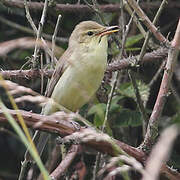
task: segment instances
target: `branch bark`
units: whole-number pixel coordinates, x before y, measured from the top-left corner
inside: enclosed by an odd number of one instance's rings
[[[85,133],[89,133],[87,132],[93,130],[89,128],[80,127],[78,130],[73,124],[72,118],[71,114],[67,114],[63,112],[59,112],[49,116],[41,115],[21,110],[19,110],[19,111],[23,117],[26,124],[29,128],[37,129],[45,131],[47,131],[50,133],[58,133],[59,135],[64,137],[64,136],[68,137],[68,135],[72,135],[74,133],[78,133],[80,136]],[[84,145],[90,147],[99,151],[103,153],[109,154],[110,156],[114,156],[117,154],[116,153],[112,147],[112,144],[105,141],[101,141],[101,140],[97,138],[97,140],[95,139],[90,139],[83,142],[82,141],[82,145]],[[146,154],[141,150],[128,145],[118,140],[115,140],[116,144],[129,155],[132,156],[144,164],[147,158]],[[180,174],[177,172],[175,172],[169,168],[164,164],[163,165],[161,169],[161,173],[165,174],[166,176],[170,177],[174,180],[178,180],[180,178]],[[3,124],[1,123],[7,124],[8,122],[5,117],[2,111],[0,109],[0,123]],[[9,110],[9,112],[14,118],[18,123],[17,112],[18,111],[13,110]],[[96,136],[99,137],[103,135],[97,132]]]
[[[73,113],[72,114],[68,114],[64,112],[58,112],[54,114],[47,116],[29,112],[21,110],[18,112],[22,115],[27,126],[34,129],[38,129],[43,131],[47,131],[51,133],[57,133],[61,136],[65,136],[70,135],[75,132],[77,132],[80,134],[84,134],[89,128],[80,127],[80,129],[78,129],[72,124],[76,124],[75,122],[73,123],[72,119],[72,115],[77,115]],[[110,143],[95,141],[91,140],[83,143],[84,144],[90,146],[95,149],[108,154],[112,156],[115,156],[116,152],[114,152]],[[145,154],[140,150],[137,149],[117,140],[116,141],[117,145],[130,155],[138,159],[139,161],[144,162],[146,158]],[[2,110],[0,110],[0,123],[6,123],[8,122],[3,114]],[[9,110],[9,112],[14,118],[18,123],[17,112],[18,111],[13,110]]]
[[[88,5],[78,4],[54,4],[56,5],[52,5],[52,6],[54,10],[63,12],[68,13],[83,13],[92,12],[94,11],[87,6]],[[99,5],[101,11],[104,12],[119,12],[120,10],[120,6],[117,2],[117,4],[113,4]],[[0,0],[1,3],[6,6],[9,7],[24,8],[24,6],[23,1],[17,0]],[[150,9],[159,8],[160,4],[160,2],[141,2],[140,5],[143,9]],[[32,10],[42,10],[44,5],[44,3],[40,2],[29,2],[29,8]],[[172,2],[168,4],[168,8],[180,8],[180,3],[176,2]]]
[[[158,134],[158,129],[159,119],[161,116],[162,111],[164,107],[166,100],[166,99],[168,96],[170,84],[172,77],[174,69],[177,59],[179,53],[180,41],[180,18],[179,21],[174,38],[171,44],[171,46],[168,52],[168,58],[165,69],[161,84],[159,91],[158,96],[155,103],[148,125],[147,130],[143,144],[142,143],[142,148],[145,149],[151,149],[152,145],[153,145],[156,138]]]

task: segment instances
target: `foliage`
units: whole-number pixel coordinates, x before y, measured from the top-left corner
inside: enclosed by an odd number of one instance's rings
[[[116,25],[120,26],[121,31],[109,39],[108,62],[111,63],[115,60],[119,60],[123,58],[139,55],[144,41],[144,37],[138,29],[134,21],[131,23],[125,44],[125,48],[121,56],[123,30],[127,29],[127,25],[131,17],[124,7],[123,17],[120,7],[119,0],[110,0],[96,1],[98,6],[104,5],[109,6],[111,10],[103,12],[94,5],[91,10],[66,10],[65,7],[61,10],[56,9],[56,5],[61,5],[60,3],[68,4],[76,6],[85,5],[87,2],[92,5],[94,1],[89,0],[85,2],[84,0],[76,1],[72,0],[64,1],[53,0],[48,2],[52,5],[48,8],[42,35],[51,50],[52,44],[52,37],[56,25],[57,17],[60,13],[62,16],[58,30],[56,42],[55,56],[59,59],[68,46],[68,39],[75,25],[84,20],[93,20],[103,24]],[[104,80],[98,92],[98,96],[96,100],[90,102],[83,107],[80,112],[82,116],[92,122],[94,126],[93,129],[101,129],[106,115],[108,122],[106,127],[104,133],[108,132],[109,127],[112,132],[112,137],[134,147],[139,146],[144,138],[143,133],[143,129],[146,125],[142,111],[139,107],[134,87],[128,75],[127,70],[120,71],[117,83],[107,115],[108,99],[110,99],[111,86],[114,80],[114,72],[106,72]],[[0,5],[0,66],[1,72],[8,70],[26,70],[33,69],[32,63],[32,59],[36,42],[36,36],[27,20],[24,8],[14,5],[20,1],[13,0],[14,4],[10,5],[6,4],[5,0],[1,0]],[[18,129],[21,134],[21,139],[17,138],[16,132],[9,126],[0,123],[0,146],[1,150],[0,157],[0,178],[8,180],[17,179],[20,172],[20,164],[24,157],[25,146],[29,146],[28,142],[23,140],[22,130]],[[148,63],[138,62],[138,66],[134,67],[127,67],[133,72],[140,96],[148,118],[151,114],[158,94],[164,68],[162,68],[160,74],[156,74],[161,67],[159,61],[156,60],[152,63]],[[175,124],[179,127],[180,119],[180,83],[179,72],[180,66],[179,57],[171,83],[171,88],[169,92],[166,96],[167,102],[162,111],[158,128],[160,133],[169,126]],[[158,20],[157,26],[163,35],[171,41],[174,35],[179,15],[179,10],[180,4],[179,0],[169,1]],[[86,148],[84,153],[79,153],[74,160],[65,174],[64,177],[68,179],[72,178],[77,173],[80,166],[83,167],[80,172],[84,172],[84,179],[92,179],[94,166],[96,160],[96,153],[90,151],[86,153]],[[21,78],[17,77],[10,80],[44,95],[48,79],[44,77],[28,78],[30,77]],[[39,47],[36,70],[41,68],[48,70],[52,70],[51,59],[47,52],[47,48],[39,41]],[[160,6],[161,1],[152,1],[147,0],[139,3],[148,17],[152,20]],[[173,147],[168,163],[179,170],[180,168],[180,153],[178,137]],[[17,104],[19,109],[40,113],[41,107],[35,103],[30,103],[25,101]],[[36,5],[36,9],[30,8],[30,13],[37,28],[43,12]],[[149,52],[162,46],[155,37],[151,35],[145,53]],[[6,93],[2,87],[0,87],[0,98],[7,108],[13,108]],[[54,138],[48,145],[42,159],[45,165],[48,156],[53,154]],[[140,174],[132,169],[133,173],[123,175],[123,179],[141,179]],[[110,158],[109,156],[101,157],[101,163],[108,167]],[[125,160],[118,160],[117,167],[128,164]],[[143,23],[142,19],[138,19],[138,24],[142,24],[142,26],[145,30],[149,31]],[[20,97],[27,93],[16,93],[13,98]],[[55,164],[60,163],[62,157],[58,157]],[[33,0],[30,2],[45,2],[41,1]],[[1,103],[1,110],[5,110],[3,105]],[[108,174],[111,170],[108,169],[105,174]],[[122,176],[117,176],[117,179],[122,179]],[[122,25],[123,20],[125,24],[124,29]],[[92,9],[96,9],[96,14]],[[20,139],[24,142],[20,144]],[[98,170],[102,170],[100,165]],[[115,164],[112,169],[116,168]],[[112,11],[111,7],[115,7]]]

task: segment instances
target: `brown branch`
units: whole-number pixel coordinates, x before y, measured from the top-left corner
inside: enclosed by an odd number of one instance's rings
[[[54,9],[54,10],[69,13],[77,13],[81,12],[82,13],[93,12],[93,10],[86,5],[80,4],[57,4],[51,7]],[[120,10],[120,6],[118,2],[117,4],[113,4],[99,5],[100,10],[104,12],[119,12]],[[24,6],[23,1],[17,0],[0,0],[1,3],[8,7],[24,8]],[[139,5],[144,9],[150,9],[159,8],[160,4],[160,2],[143,2]],[[28,5],[29,5],[29,9],[34,10],[42,10],[44,5],[44,3],[40,2],[29,2]],[[168,8],[180,8],[180,3],[176,2],[172,2],[168,4]]]
[[[51,7],[54,9],[54,10],[69,13],[77,13],[81,12],[82,13],[93,12],[93,10],[86,5],[74,4],[56,4]],[[9,7],[24,8],[24,4],[23,1],[16,0],[0,0],[4,5]],[[109,4],[107,5],[101,5],[100,7],[101,11],[106,12],[117,12],[121,9],[120,8],[119,4]],[[40,2],[29,2],[28,5],[29,9],[37,10],[41,10],[43,9],[44,3]]]
[[[42,71],[39,69],[31,69],[29,70],[13,70],[1,71],[0,74],[3,78],[7,79],[16,78],[14,79],[21,78],[30,79],[34,78],[32,79],[39,77],[41,77],[42,72],[44,76],[48,78],[50,78],[52,76],[53,72],[53,70],[46,70]]]
[[[21,37],[23,38],[19,38],[3,42],[0,43],[0,47],[1,51],[0,52],[0,56],[4,56],[8,54],[10,52],[18,48],[21,49],[29,49],[34,48],[35,44],[37,43],[40,48],[46,50],[44,51],[48,51],[47,49],[48,46],[49,50],[52,46],[52,43],[51,42],[46,40],[46,43],[47,47],[45,46],[41,40],[36,41],[34,38],[28,37]],[[54,51],[56,56],[59,57],[63,54],[64,51],[65,50],[57,46],[55,46],[55,51]]]
[[[19,110],[19,112],[23,117],[28,127],[36,129],[36,128],[41,130],[46,131],[53,133],[58,133],[63,136],[65,136],[71,134],[77,130],[75,128],[70,121],[70,116],[64,113],[62,114],[61,115],[59,119],[58,114],[56,114],[49,116],[40,115],[35,113],[27,112],[28,111]],[[0,123],[7,123],[7,120],[3,114],[2,110],[0,110]],[[17,112],[18,111],[13,110],[9,110],[9,112],[18,123]],[[39,122],[42,122],[40,125]],[[38,128],[37,126],[38,124]]]
[[[84,134],[87,130],[88,133],[89,128],[85,128],[81,127],[77,131],[77,127],[74,126],[72,122],[72,115],[77,115],[73,113],[71,114],[68,114],[64,112],[58,112],[54,114],[47,116],[29,112],[21,110],[19,110],[24,119],[24,120],[28,127],[38,129],[43,131],[47,131],[51,133],[57,133],[61,136],[65,136],[70,135],[76,131],[80,134]],[[116,153],[112,148],[111,144],[106,142],[94,141],[91,140],[87,142],[82,143],[84,144],[93,147],[98,150],[104,153],[108,153],[110,155],[115,157]],[[125,143],[118,141],[115,142],[125,151],[129,154],[133,156],[136,156],[137,159],[142,162],[146,160],[145,155],[142,151],[130,146],[125,144]],[[7,121],[4,115],[3,114],[2,110],[0,110],[0,123],[7,123]],[[15,110],[9,110],[9,112],[14,118],[18,123],[17,115],[16,117],[17,113]]]
[[[151,149],[152,145],[153,145],[156,138],[158,134],[158,129],[159,119],[161,116],[162,111],[164,107],[166,100],[167,96],[168,98],[168,93],[172,76],[178,55],[179,51],[180,43],[180,18],[179,21],[174,38],[171,44],[171,46],[168,53],[168,58],[165,69],[161,84],[157,98],[151,115],[147,129],[147,130],[144,141],[142,145],[143,148],[147,149]]]
[[[80,136],[83,134],[89,132],[87,131],[92,131],[92,128],[86,128],[80,127],[78,130],[73,124],[72,118],[71,114],[67,114],[63,112],[59,112],[49,116],[41,115],[21,110],[19,110],[19,111],[23,117],[27,126],[31,128],[35,128],[40,130],[47,131],[51,133],[57,133],[61,136],[67,136],[72,134],[75,132],[79,134]],[[99,139],[90,139],[83,142],[81,143],[84,145],[88,146],[101,152],[105,153],[115,157],[116,153],[112,147],[112,144],[106,141],[103,141]],[[139,149],[137,149],[122,142],[117,140],[115,140],[118,146],[131,156],[132,156],[144,164],[147,158],[147,157],[143,151]],[[173,177],[173,179],[178,179],[180,176],[179,172],[175,172],[167,167],[168,166],[164,165],[162,167],[162,173],[169,177]],[[0,109],[0,123],[3,124],[1,123],[7,124],[8,122],[4,115],[2,111]],[[9,110],[9,112],[14,118],[18,123],[17,112],[18,111],[13,110]],[[103,135],[96,132],[97,133],[97,137],[101,137]],[[43,122],[41,123],[38,122]]]
[[[0,74],[3,78],[7,79],[16,78],[28,78],[26,79],[41,77],[41,74],[43,73],[45,77],[49,77],[50,78],[53,72],[53,70],[44,70],[42,73],[42,71],[37,69],[36,70],[30,69],[32,70],[21,70],[5,71],[1,71]],[[107,71],[114,71],[131,68],[133,66],[136,64],[136,60],[138,57],[133,56],[133,57],[121,59],[109,64],[107,68]],[[150,62],[155,62],[164,60],[167,56],[168,50],[168,48],[158,48],[160,49],[145,54],[141,62],[141,65]]]
[[[127,69],[132,67],[136,65],[137,63],[138,56],[132,56],[132,57],[121,59],[120,59],[109,64],[107,68],[107,71],[114,71],[118,70]],[[161,61],[165,59],[167,56],[167,54],[168,48],[164,47],[162,48],[160,48],[149,53],[146,53],[143,58],[141,62],[140,61],[140,65],[142,65],[146,63],[152,62],[156,62],[161,60]]]
[[[73,145],[68,152],[65,157],[58,166],[50,175],[51,178],[54,179],[58,179],[64,174],[68,167],[69,167],[76,156],[78,154],[80,146],[78,145]]]

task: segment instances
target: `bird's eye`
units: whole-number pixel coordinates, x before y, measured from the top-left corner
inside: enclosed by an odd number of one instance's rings
[[[88,31],[87,34],[88,36],[92,36],[94,33],[92,31]]]

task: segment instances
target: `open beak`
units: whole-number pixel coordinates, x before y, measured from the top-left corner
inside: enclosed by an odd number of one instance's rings
[[[117,26],[109,26],[111,27],[107,27],[101,31],[96,34],[96,35],[100,36],[98,35],[102,36],[107,35],[112,33],[117,32],[119,31],[119,27]]]

